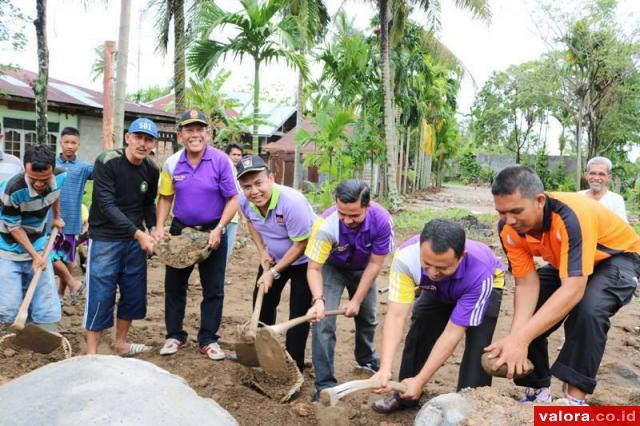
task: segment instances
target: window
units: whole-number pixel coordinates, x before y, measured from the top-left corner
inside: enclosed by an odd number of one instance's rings
[[[35,121],[31,120],[15,119],[6,117],[3,119],[4,135],[4,152],[14,155],[22,159],[27,148],[36,143]],[[48,127],[49,131],[47,144],[55,154],[57,146],[59,127],[59,123],[48,122]]]

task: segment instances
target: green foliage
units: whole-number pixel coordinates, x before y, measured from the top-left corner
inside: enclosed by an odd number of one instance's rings
[[[27,40],[24,30],[28,19],[19,8],[10,0],[0,0],[0,49],[6,44],[9,44],[11,49],[15,51],[22,50],[26,44]],[[1,64],[5,65],[9,64]]]
[[[170,86],[163,87],[158,85],[153,86],[141,89],[134,93],[126,95],[126,100],[137,103],[145,103],[169,94],[172,91]]]
[[[482,168],[480,164],[476,161],[476,154],[472,150],[468,149],[462,154],[462,156],[459,161],[460,171],[460,179],[463,184],[477,183],[479,180]]]

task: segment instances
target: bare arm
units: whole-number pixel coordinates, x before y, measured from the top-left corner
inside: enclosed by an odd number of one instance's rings
[[[284,270],[290,266],[294,262],[303,254],[306,248],[308,240],[299,241],[293,242],[292,246],[287,250],[282,258],[273,267],[276,271],[280,272]]]
[[[379,391],[383,392],[389,390],[386,389],[387,381],[392,377],[392,369],[393,359],[402,339],[404,324],[411,310],[412,304],[408,303],[401,303],[391,302],[385,317],[383,328],[383,335],[381,349],[380,368],[373,378],[381,380],[382,385]]]
[[[156,238],[164,235],[164,227],[173,203],[174,195],[160,195],[157,206],[156,221],[155,230]]]
[[[17,241],[33,259],[40,257],[39,253],[35,250],[25,231],[21,226],[10,231],[11,236]]]
[[[261,236],[250,221],[247,220],[246,223],[247,228],[250,234],[258,252],[261,266],[265,269],[270,265],[272,260],[269,255],[265,244]]]
[[[323,265],[309,259],[307,269],[307,280],[312,296],[313,303],[308,313],[315,313],[316,317],[315,321],[321,321],[324,317],[323,283],[322,270]]]
[[[526,324],[533,315],[536,307],[540,288],[540,283],[538,273],[534,270],[524,277],[519,278],[515,278],[514,311],[511,328],[511,332],[518,330]]]

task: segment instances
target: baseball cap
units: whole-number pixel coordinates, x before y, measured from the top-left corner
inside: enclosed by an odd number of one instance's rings
[[[180,116],[178,124],[179,127],[185,126],[194,123],[201,123],[208,127],[208,120],[206,115],[202,111],[194,109],[192,109],[185,112]]]
[[[267,165],[261,157],[256,155],[247,155],[243,156],[236,166],[238,179],[242,176],[250,172],[263,171],[268,169]]]
[[[156,124],[148,118],[138,118],[132,122],[128,129],[128,133],[145,133],[151,136],[156,139],[158,138],[158,132]]]

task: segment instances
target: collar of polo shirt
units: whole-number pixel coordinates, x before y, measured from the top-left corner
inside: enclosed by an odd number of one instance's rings
[[[273,186],[272,193],[269,205],[267,211],[267,213],[263,216],[260,210],[253,202],[249,202],[250,206],[255,211],[264,219],[268,214],[272,210],[276,207],[279,200],[280,193],[280,189],[279,185],[275,184]]]
[[[206,143],[204,152],[202,157],[201,160],[211,160],[213,157],[213,149],[214,148],[207,144]],[[187,152],[186,148],[182,148],[182,154],[180,155],[179,162],[188,162],[187,156]]]
[[[64,157],[62,153],[60,153],[59,156],[62,162],[67,163],[76,163],[78,157],[76,156],[78,155],[74,155],[74,157],[72,160],[68,160]]]

